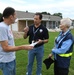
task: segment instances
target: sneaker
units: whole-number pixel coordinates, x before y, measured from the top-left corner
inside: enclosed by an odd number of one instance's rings
[[[28,75],[28,72],[26,72],[26,75]]]
[[[42,75],[41,73],[40,75]]]

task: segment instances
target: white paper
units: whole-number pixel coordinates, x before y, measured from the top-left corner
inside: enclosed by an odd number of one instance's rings
[[[30,46],[34,46],[39,43],[37,42],[33,42],[35,43],[30,44]]]

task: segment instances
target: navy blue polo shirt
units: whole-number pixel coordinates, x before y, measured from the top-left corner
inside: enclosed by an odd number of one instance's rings
[[[50,38],[49,37],[49,36],[47,28],[42,25],[41,25],[38,27],[37,28],[33,25],[31,25],[30,27],[29,25],[29,30],[27,36],[29,36],[29,43],[31,44],[33,40],[34,42],[39,40],[40,38],[42,40]],[[43,45],[43,43],[39,44],[34,47],[37,47]]]

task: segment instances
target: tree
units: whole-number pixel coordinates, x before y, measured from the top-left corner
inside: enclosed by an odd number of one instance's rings
[[[62,13],[54,13],[53,16],[58,16],[62,18]]]
[[[41,12],[41,14],[48,15],[52,15],[50,13],[46,12]]]
[[[0,18],[2,16],[1,12],[0,14]]]

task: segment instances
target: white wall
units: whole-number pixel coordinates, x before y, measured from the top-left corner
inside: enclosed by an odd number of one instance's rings
[[[17,22],[13,24],[12,25],[12,31],[18,31],[18,26]]]

